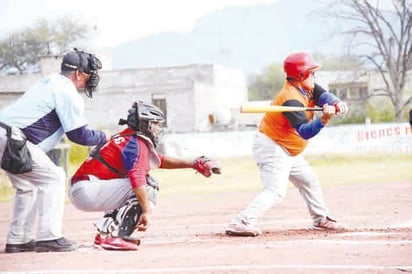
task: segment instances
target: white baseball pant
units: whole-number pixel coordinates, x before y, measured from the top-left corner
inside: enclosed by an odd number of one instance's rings
[[[262,190],[247,207],[238,213],[236,217],[231,222],[238,223],[242,221],[255,225],[259,217],[267,210],[276,204],[280,203],[286,194],[289,181],[293,183],[298,189],[307,206],[314,223],[323,222],[328,214],[328,210],[325,206],[323,195],[315,172],[302,155],[292,156],[275,142],[263,133],[257,132],[253,147],[253,152],[255,160],[260,172],[260,177],[262,185]]]

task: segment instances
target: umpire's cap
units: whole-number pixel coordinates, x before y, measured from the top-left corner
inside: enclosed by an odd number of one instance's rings
[[[93,55],[95,54],[88,53],[74,48],[74,50],[64,55],[61,65],[61,72],[68,71],[79,70],[88,74],[96,71],[102,68],[101,62],[98,58]]]

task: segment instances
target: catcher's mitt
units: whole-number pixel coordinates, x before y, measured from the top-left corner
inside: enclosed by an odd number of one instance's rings
[[[221,168],[219,164],[213,160],[212,160],[205,156],[200,156],[194,160],[192,167],[198,172],[202,174],[202,175],[206,177],[211,177],[212,173],[217,174],[221,174]]]

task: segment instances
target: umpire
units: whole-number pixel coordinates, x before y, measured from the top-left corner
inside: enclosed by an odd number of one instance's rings
[[[7,236],[5,253],[13,253],[34,251],[39,252],[64,252],[76,250],[77,244],[63,237],[62,233],[65,196],[65,184],[66,176],[64,170],[54,164],[46,154],[57,144],[64,134],[73,142],[82,145],[91,146],[106,142],[106,136],[104,132],[87,129],[87,121],[84,117],[84,101],[78,91],[85,91],[87,96],[91,97],[99,82],[98,70],[102,68],[100,60],[92,54],[75,49],[64,56],[61,65],[61,73],[49,75],[41,79],[24,93],[15,103],[0,111],[0,152],[0,162],[16,191],[12,218]],[[32,231],[36,217],[38,221],[37,232],[34,238]]]

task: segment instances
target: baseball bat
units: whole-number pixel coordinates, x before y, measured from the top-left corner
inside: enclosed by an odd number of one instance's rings
[[[276,112],[283,112],[304,111],[323,111],[323,108],[317,107],[304,107],[284,106],[274,106],[276,105],[262,106],[242,105],[240,108],[240,112],[245,113],[255,113]]]

